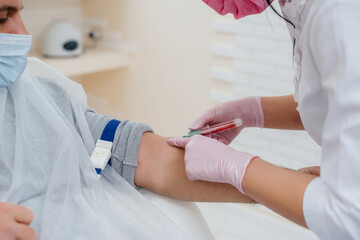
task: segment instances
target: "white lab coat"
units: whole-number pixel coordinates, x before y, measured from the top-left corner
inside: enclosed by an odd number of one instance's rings
[[[298,110],[306,130],[316,142],[322,146],[321,177],[312,181],[306,189],[303,205],[304,216],[308,227],[322,239],[331,240],[360,239],[360,45],[360,0],[279,0],[284,16],[291,20],[295,25],[296,29],[288,25],[291,36],[296,39],[296,46],[294,50],[295,80],[295,99],[298,103]]]

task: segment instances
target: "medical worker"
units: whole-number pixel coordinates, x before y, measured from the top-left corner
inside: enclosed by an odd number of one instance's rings
[[[231,130],[225,133],[216,134],[213,139],[202,136],[197,136],[187,139],[172,139],[167,142],[171,145],[185,148],[186,173],[190,180],[203,180],[230,183],[243,193],[285,217],[305,227],[309,228],[322,239],[331,240],[360,239],[360,66],[360,29],[358,25],[360,21],[360,2],[356,0],[280,0],[280,6],[294,44],[295,92],[292,96],[274,97],[251,97],[224,103],[209,110],[195,121],[190,127],[191,130],[237,118],[243,119],[244,127],[251,127],[285,129],[305,129],[314,140],[322,147],[321,164],[321,175],[317,166],[306,171],[292,171],[275,166],[252,154],[234,150],[227,145],[239,134],[240,130]],[[270,0],[203,0],[212,8],[222,15],[230,13],[237,19],[253,14],[259,14],[271,5]]]

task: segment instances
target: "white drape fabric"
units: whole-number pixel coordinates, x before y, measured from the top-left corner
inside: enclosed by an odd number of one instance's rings
[[[82,88],[45,64],[36,59],[29,59],[27,69],[18,81],[10,87],[0,89],[0,201],[9,202],[29,207],[34,213],[35,218],[31,225],[39,232],[39,239],[88,239],[188,239],[189,236],[109,167],[104,170],[101,179],[98,178],[90,161],[89,157],[95,146],[84,114],[87,108],[86,96]],[[70,102],[60,102],[52,97],[51,93],[45,90],[44,84],[52,84],[70,98]],[[59,104],[65,104],[62,109],[59,108]]]

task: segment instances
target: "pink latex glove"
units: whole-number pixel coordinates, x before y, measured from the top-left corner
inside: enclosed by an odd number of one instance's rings
[[[222,15],[225,15],[229,13],[233,14],[236,19],[240,19],[241,18],[249,15],[258,14],[264,11],[269,6],[266,0],[203,0],[203,1],[217,12]],[[270,0],[271,3],[274,0]]]
[[[235,187],[244,194],[246,194],[242,187],[242,183],[247,167],[251,161],[251,160],[257,156],[235,150],[224,144],[213,139],[199,135],[189,138],[173,138],[168,140],[168,144],[175,147],[185,148],[185,169],[188,179],[192,181],[199,180],[214,182],[229,183]]]
[[[243,123],[241,127],[236,128],[225,131],[212,134],[212,138],[217,139],[217,140],[226,144],[230,144],[233,140],[240,132],[243,128],[250,127],[257,127],[264,128],[264,115],[261,103],[261,97],[248,97],[223,103],[207,111],[201,116],[197,119],[194,122],[189,128],[191,130],[197,130],[208,125],[213,125],[224,122],[232,120],[239,118],[242,119]]]

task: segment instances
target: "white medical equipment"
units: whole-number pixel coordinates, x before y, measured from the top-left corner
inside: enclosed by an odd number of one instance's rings
[[[103,171],[108,163],[111,156],[111,152],[113,144],[113,142],[107,141],[106,141],[99,139],[96,144],[95,148],[90,158],[91,161],[94,166],[96,171],[100,178],[100,175],[102,171]]]
[[[113,119],[106,125],[102,133],[101,137],[97,141],[95,148],[91,155],[90,159],[93,164],[98,175],[100,177],[102,171],[103,171],[107,164],[111,165],[111,161],[110,161],[115,133],[118,127],[121,122],[115,119]]]
[[[73,25],[69,22],[65,20],[59,20],[54,22],[45,30],[43,34],[42,49],[42,55],[46,57],[74,57],[78,56],[82,53],[83,49],[83,41],[81,32]]]

